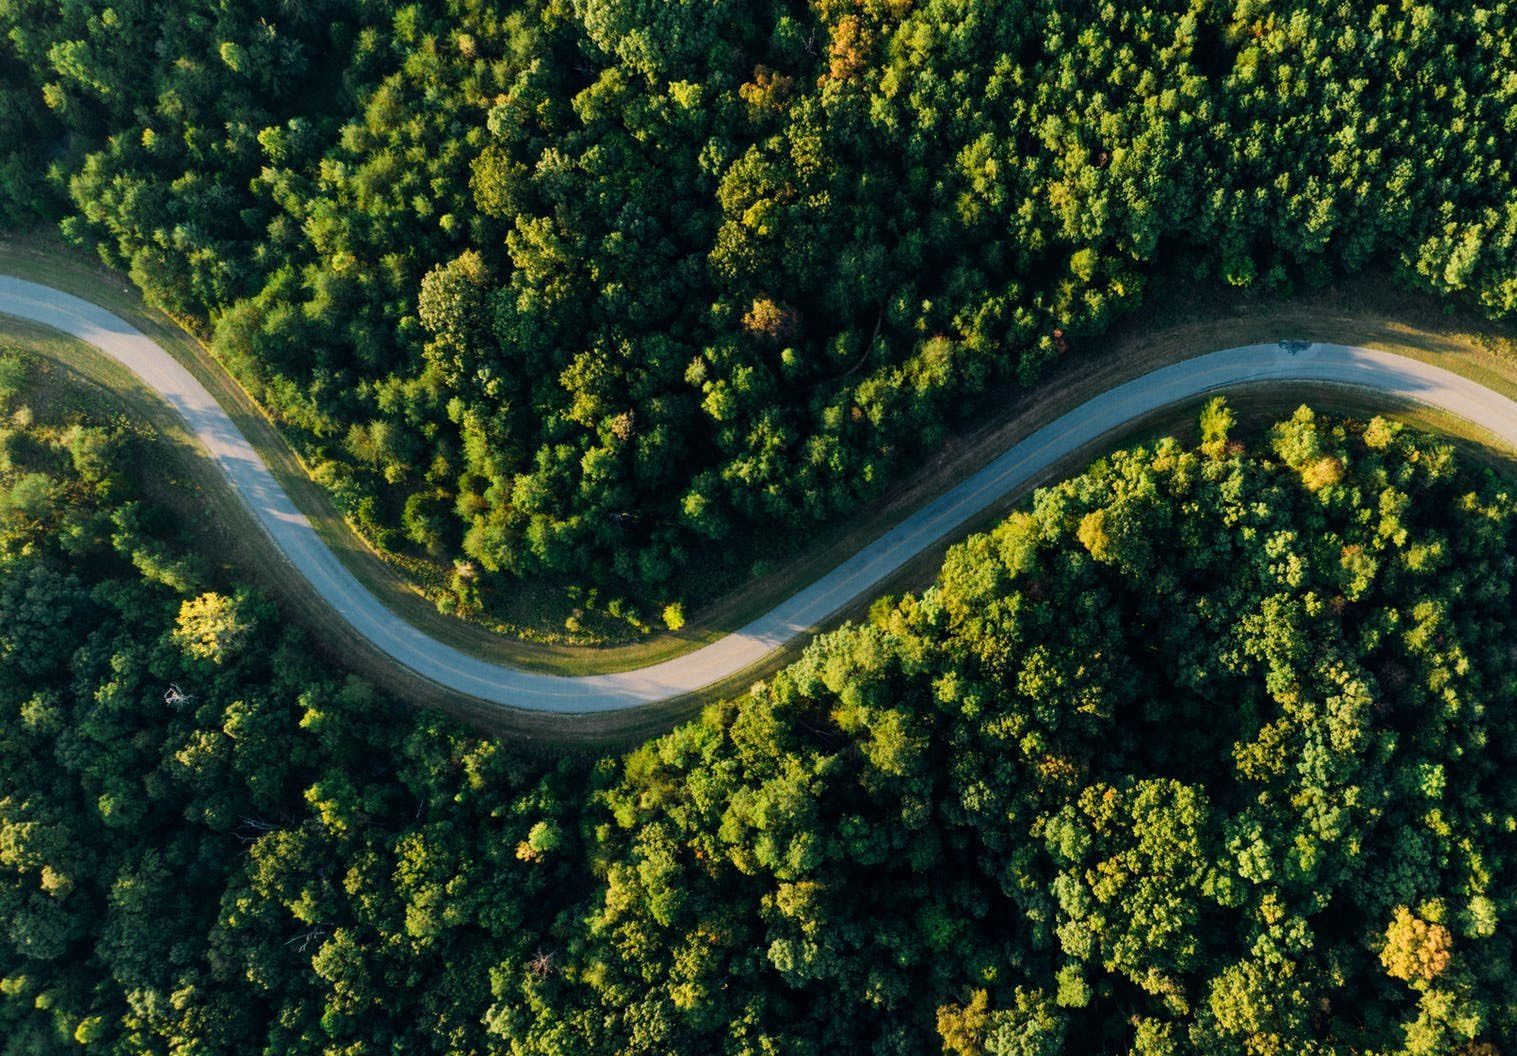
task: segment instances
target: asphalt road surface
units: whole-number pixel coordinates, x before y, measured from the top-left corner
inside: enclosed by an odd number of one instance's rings
[[[1354,347],[1294,342],[1245,346],[1214,352],[1155,370],[1089,400],[1019,442],[974,475],[915,512],[844,563],[738,631],[688,654],[635,671],[572,678],[524,671],[480,659],[428,637],[382,604],[338,561],[227,414],[193,375],[167,352],[116,315],[78,297],[16,278],[0,275],[0,313],[58,329],[89,344],[130,369],[177,411],[286,557],[345,621],[398,663],[451,690],[500,705],[543,712],[578,713],[614,710],[686,695],[744,670],[777,648],[811,631],[854,599],[868,593],[909,560],[1064,458],[1129,422],[1173,404],[1240,385],[1287,381],[1345,384],[1439,408],[1472,422],[1517,449],[1517,403],[1455,373],[1406,357]]]

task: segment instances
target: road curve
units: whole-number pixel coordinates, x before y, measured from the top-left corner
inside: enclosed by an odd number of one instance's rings
[[[581,713],[615,710],[687,695],[746,669],[777,648],[806,633],[1008,493],[1014,492],[1064,458],[1122,425],[1178,402],[1239,385],[1284,381],[1347,384],[1439,408],[1470,421],[1517,449],[1517,403],[1455,373],[1406,357],[1354,347],[1293,342],[1244,346],[1207,354],[1155,370],[1093,398],[1028,436],[969,478],[914,513],[838,567],[738,631],[695,651],[642,669],[602,675],[570,677],[530,672],[488,662],[426,636],[376,599],[335,557],[228,415],[194,376],[165,350],[116,315],[80,298],[14,277],[0,276],[0,313],[58,329],[85,342],[127,367],[175,409],[286,557],[352,627],[398,663],[451,690],[495,704],[542,712]]]

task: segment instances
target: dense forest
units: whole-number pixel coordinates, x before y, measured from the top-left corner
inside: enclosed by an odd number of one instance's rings
[[[37,366],[0,353],[0,1055],[85,1052],[208,1056],[727,1053],[997,1056],[1370,1053],[1492,1056],[1517,1050],[1517,783],[1516,493],[1438,442],[1388,423],[1324,421],[1303,410],[1246,448],[1224,403],[1208,407],[1194,447],[1168,440],[1114,454],[953,551],[934,587],[876,605],[867,622],[825,636],[768,684],[628,753],[597,759],[533,757],[432,714],[408,711],[329,664],[273,604],[187,551],[176,520],[133,477],[155,441],[139,426],[35,399]]]
[[[721,562],[751,562],[740,539],[790,537],[875,495],[914,453],[932,448],[989,387],[1023,383],[1137,302],[1157,274],[1281,288],[1372,267],[1502,317],[1517,310],[1516,11],[1511,3],[1377,5],[1292,0],[955,3],[948,0],[521,0],[304,0],[4,0],[0,17],[0,209],[13,226],[50,221],[130,274],[153,302],[202,326],[220,357],[277,418],[348,517],[377,545],[473,566],[455,603],[521,575],[611,587],[653,614],[692,566],[721,584]]]

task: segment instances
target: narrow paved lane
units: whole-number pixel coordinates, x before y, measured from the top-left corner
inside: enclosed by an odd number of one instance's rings
[[[744,670],[778,647],[809,631],[1002,497],[1017,490],[1065,457],[1122,425],[1177,402],[1240,385],[1286,381],[1348,384],[1435,407],[1469,420],[1517,449],[1517,403],[1450,371],[1389,353],[1337,345],[1289,343],[1245,346],[1211,353],[1153,371],[1095,397],[1027,437],[968,479],[920,509],[838,567],[737,632],[683,656],[635,671],[584,677],[552,676],[494,664],[427,637],[376,599],[334,556],[227,414],[193,375],[167,352],[114,314],[75,296],[16,278],[0,275],[0,313],[58,329],[88,343],[132,370],[178,412],[289,560],[344,619],[398,663],[447,688],[485,701],[530,710],[569,713],[613,710],[685,695]]]

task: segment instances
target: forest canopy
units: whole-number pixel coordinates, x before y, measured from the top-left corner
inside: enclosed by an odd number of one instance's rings
[[[16,225],[50,219],[134,278],[153,302],[204,327],[220,357],[276,417],[347,516],[379,546],[475,567],[453,604],[517,575],[607,585],[639,599],[650,619],[692,561],[749,560],[732,541],[761,529],[772,539],[848,513],[943,436],[990,386],[1031,382],[1042,366],[1137,304],[1156,275],[1277,288],[1372,268],[1502,317],[1517,309],[1517,200],[1513,184],[1517,15],[1511,3],[1093,2],[523,0],[241,2],[12,0],[0,9],[0,213]]]
[[[955,549],[930,590],[877,604],[869,620],[822,637],[775,679],[634,750],[597,759],[531,757],[428,712],[409,712],[323,660],[273,604],[186,550],[175,521],[130,472],[153,439],[127,421],[61,413],[33,397],[28,363],[0,357],[0,1053],[320,1054],[933,1053],[986,1056],[1381,1053],[1493,1056],[1516,1045],[1517,655],[1512,587],[1517,569],[1517,492],[1439,442],[1384,421],[1328,421],[1304,409],[1246,448],[1224,404],[1209,406],[1195,446],[1168,440],[1115,453]]]

